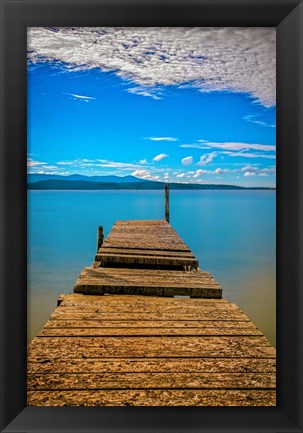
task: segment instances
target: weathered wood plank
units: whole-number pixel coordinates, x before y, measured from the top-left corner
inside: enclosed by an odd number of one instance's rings
[[[212,275],[207,272],[203,272],[198,270],[194,271],[186,271],[164,270],[141,269],[123,268],[118,268],[86,267],[83,273],[84,275],[88,273],[93,277],[99,278],[109,276],[116,279],[131,279],[133,280],[145,278],[148,281],[154,279],[161,281],[165,280],[175,282],[176,279],[180,279],[185,282],[190,281],[197,282],[202,281],[206,282],[211,281],[218,284]]]
[[[28,405],[41,406],[276,406],[276,392],[272,390],[136,390],[130,390],[74,391],[65,390],[63,391],[32,391],[28,392]]]
[[[112,254],[105,252],[101,249],[96,256],[95,260],[100,262],[100,266],[104,266],[116,264],[125,265],[130,265],[134,266],[138,265],[153,266],[164,267],[162,266],[177,267],[190,267],[197,268],[198,264],[197,259],[193,258],[182,257],[172,256],[154,256],[139,254],[134,255],[128,254]]]
[[[29,344],[29,357],[37,357],[46,356],[50,359],[62,356],[67,359],[80,357],[91,358],[111,357],[115,358],[122,357],[140,358],[163,357],[237,357],[242,356],[258,358],[270,358],[275,356],[275,351],[264,337],[235,336],[207,337],[165,337],[160,337],[58,337],[36,338]]]
[[[83,330],[88,329],[100,329],[105,330],[109,327],[109,331],[116,329],[118,332],[119,328],[131,330],[137,328],[144,329],[154,329],[156,333],[157,328],[164,329],[166,328],[179,330],[181,333],[184,328],[205,330],[206,333],[210,329],[217,330],[218,333],[222,332],[221,336],[231,328],[236,334],[241,330],[249,332],[257,332],[257,327],[247,320],[245,321],[241,320],[237,321],[211,321],[195,320],[188,321],[184,320],[174,321],[166,321],[162,320],[158,321],[150,321],[134,320],[130,321],[126,320],[95,320],[59,319],[52,319],[47,322],[43,330],[46,330],[56,328],[69,328],[67,329],[79,328]]]
[[[129,358],[111,359],[103,358],[98,360],[85,358],[77,359],[64,359],[60,358],[54,359],[50,359],[46,356],[38,358],[31,358],[27,365],[28,373],[103,373],[107,372],[120,373],[142,373],[147,372],[160,373],[164,372],[169,373],[187,372],[202,373],[276,373],[276,360],[272,358],[247,358],[243,357],[239,358],[170,358],[148,359],[133,359]]]
[[[103,295],[104,293],[117,294],[127,294],[142,295],[163,296],[186,295],[193,297],[211,297],[220,298],[222,295],[222,287],[207,273],[200,272],[161,270],[133,269],[126,269],[99,267],[86,267],[81,273],[74,288],[74,293],[95,294]]]
[[[203,297],[219,298],[223,295],[221,289],[209,287],[199,288],[194,288],[180,287],[176,289],[171,287],[165,288],[157,286],[149,287],[141,287],[138,285],[129,286],[123,285],[105,285],[101,286],[97,283],[95,284],[77,284],[74,288],[74,293],[81,293],[89,295],[94,294],[102,295],[109,294],[114,294],[119,295],[130,294],[148,296],[161,296],[172,297],[176,295],[183,296],[187,296],[200,298]]]
[[[155,250],[160,249],[174,251],[172,250],[187,251],[191,251],[176,232],[166,221],[157,220],[152,223],[146,221],[138,223],[131,221],[117,221],[114,225],[106,240],[104,241],[103,246],[112,248],[117,247],[140,249],[148,249]]]
[[[103,264],[162,267],[169,264],[187,269],[188,265],[196,267],[197,263],[191,251],[166,221],[120,221],[115,224],[108,237],[98,250],[97,262],[82,272],[74,290],[89,294],[62,295],[58,301],[58,306],[41,332],[30,344],[28,350],[28,405],[117,406],[121,405],[150,406],[258,406],[275,405],[275,372],[276,366],[275,351],[257,328],[237,306],[221,299],[222,289],[211,275],[198,269],[187,271],[99,267]],[[165,298],[177,294],[192,297],[187,299]],[[124,294],[124,296],[93,296],[97,294]],[[149,298],[137,294],[154,295]]]
[[[82,328],[84,327],[76,328],[54,328],[44,327],[42,331],[38,334],[39,337],[64,336],[90,336],[94,337],[115,336],[125,337],[132,336],[212,336],[222,336],[229,335],[238,336],[242,335],[251,336],[262,336],[262,333],[256,327],[252,328],[224,328],[219,329],[218,327],[212,328],[211,327],[207,328],[202,327],[198,328],[188,327],[181,328],[177,327],[172,328],[164,327],[153,328],[141,327],[134,328],[120,327],[117,328],[113,326],[109,328]]]
[[[219,308],[224,304],[226,304],[238,310],[240,309],[235,305],[222,298],[189,298],[189,296],[180,297],[175,295],[173,298],[163,297],[147,297],[132,295],[125,295],[121,296],[117,295],[104,296],[94,295],[87,296],[80,293],[72,293],[74,294],[62,295],[61,294],[58,300],[58,305],[65,306],[72,306],[74,307],[87,305],[91,307],[93,305],[98,308],[100,305],[104,306],[108,309],[114,308],[119,309],[136,309],[149,308],[152,310],[157,309],[182,310],[189,307],[194,310],[202,308],[208,308],[208,306],[215,306]]]
[[[98,250],[95,261],[99,262],[100,266],[112,266],[147,267],[159,269],[164,268],[187,269],[191,268],[196,269],[198,266],[198,261],[193,255],[190,250],[172,227],[168,223],[164,224],[156,220],[151,224],[149,223],[145,224],[141,220],[140,224],[129,221],[124,222],[120,221],[114,225],[106,240]]]
[[[170,321],[168,320],[177,321],[183,320],[188,321],[232,321],[250,321],[242,312],[232,311],[216,311],[210,312],[206,310],[197,314],[186,314],[182,315],[182,313],[174,314],[176,313],[169,314],[169,312],[165,313],[129,313],[118,313],[102,312],[104,313],[89,311],[81,312],[73,311],[72,310],[68,316],[68,312],[63,309],[57,309],[51,314],[51,319],[88,320],[101,320],[112,321],[116,320],[119,321],[123,320],[134,321],[140,320],[143,321]]]
[[[100,301],[92,301],[92,303],[85,303],[79,302],[72,305],[62,302],[58,308],[58,311],[63,309],[67,313],[74,311],[81,312],[118,313],[140,313],[153,314],[157,313],[188,314],[202,314],[205,312],[232,312],[244,314],[238,307],[233,304],[226,303],[218,304],[214,303],[195,305],[192,306],[186,303],[183,307],[179,304],[172,305],[170,309],[168,304],[159,305],[155,302],[150,304],[144,303],[123,305],[123,303],[117,303],[113,304],[109,303],[103,303],[102,300],[111,297],[99,297]]]
[[[177,251],[163,250],[149,250],[147,251],[143,249],[128,248],[109,247],[105,245],[100,249],[100,253],[104,253],[116,255],[120,254],[139,255],[143,254],[147,254],[150,256],[154,256],[175,257],[177,253],[178,258],[179,257],[189,258],[193,258],[195,257],[191,251],[181,251],[175,252]]]
[[[275,351],[266,339],[237,306],[221,299],[153,298],[134,296],[87,296],[80,294],[60,296],[60,304],[38,337],[29,345],[28,358],[29,386],[28,405],[145,405],[151,394],[156,400],[155,405],[249,405],[275,405]],[[259,391],[263,394],[250,394]]]
[[[180,373],[105,373],[49,374],[45,373],[41,374],[28,374],[28,391],[42,390],[41,391],[52,389],[53,390],[67,389],[71,390],[76,389],[80,390],[117,389],[211,389],[275,389],[276,383],[275,374],[268,373]]]

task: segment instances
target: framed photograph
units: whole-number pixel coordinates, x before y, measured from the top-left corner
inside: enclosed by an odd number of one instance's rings
[[[1,431],[188,431],[301,431],[302,387],[300,380],[302,260],[301,226],[302,220],[302,2],[181,2],[52,2],[15,2],[2,0],[1,163],[1,249],[1,344]],[[130,338],[121,331],[135,319],[136,311],[128,313],[115,297],[106,297],[110,311],[99,327],[99,305],[81,304],[83,295],[62,295],[58,308],[42,331],[59,295],[72,291],[76,265],[79,272],[94,259],[93,266],[85,268],[73,291],[86,295],[127,293],[125,287],[111,281],[126,272],[132,283],[132,294],[162,295],[165,306],[147,306],[145,300],[136,304],[149,318],[154,307],[165,322],[150,338],[142,332]],[[123,360],[128,352],[136,357],[166,358],[165,375],[154,377],[152,363],[139,365],[141,385],[129,399],[129,360]],[[90,369],[99,350],[104,356],[118,356],[122,373],[117,380],[114,370],[91,376]],[[194,236],[192,225],[199,223],[203,210],[187,216],[183,209],[193,209],[193,205],[216,212],[216,217],[203,219],[205,246],[200,248],[201,236]],[[178,296],[211,298],[205,301],[173,300],[174,321],[185,315],[175,330],[167,314],[171,298]],[[211,379],[194,374],[190,366],[188,349],[207,374],[211,370]],[[167,188],[164,223],[164,184],[176,191],[169,216]],[[123,234],[124,246],[118,239],[124,223],[129,233],[141,238],[138,245]],[[192,331],[182,329],[185,320],[204,321],[204,331],[189,324]],[[186,280],[201,273],[196,257],[201,263],[204,286]],[[155,241],[155,232],[165,229],[172,241]],[[86,365],[75,388],[71,372]],[[277,330],[277,401],[275,395],[275,334]],[[112,203],[113,188],[120,204],[119,216]],[[141,220],[135,223],[120,222],[103,242],[116,220]],[[108,339],[113,320],[123,322]],[[246,358],[233,372],[230,365],[240,357]],[[92,248],[100,223],[97,256]],[[162,248],[173,248],[165,258],[157,254]],[[211,271],[223,286],[223,302],[220,285],[206,271]],[[95,231],[81,229],[84,219]],[[142,289],[141,278],[154,281]],[[93,389],[99,405],[87,396]],[[168,220],[182,237],[169,231]],[[196,200],[201,189],[205,190],[201,204]],[[221,319],[229,322],[229,330],[223,330]],[[183,363],[172,359],[175,349]],[[140,226],[149,220],[158,227]],[[275,268],[275,239],[277,239],[277,264]],[[277,310],[277,329],[274,325],[275,306]],[[207,232],[216,233],[208,243]],[[70,313],[69,325],[61,325]],[[82,317],[91,325],[79,325]],[[246,291],[239,290],[246,278]],[[275,273],[277,284],[277,299],[275,303]],[[195,310],[183,307],[189,301]],[[28,359],[26,348],[32,339]],[[189,216],[191,228],[184,227]],[[98,215],[86,212],[93,207]],[[260,329],[249,322],[245,313]]]

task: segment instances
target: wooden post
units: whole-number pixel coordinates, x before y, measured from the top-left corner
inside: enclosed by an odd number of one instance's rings
[[[165,219],[168,223],[169,221],[169,184],[165,184]]]
[[[104,238],[103,229],[102,225],[101,227],[100,225],[98,228],[98,241],[97,252],[101,246],[102,246]]]

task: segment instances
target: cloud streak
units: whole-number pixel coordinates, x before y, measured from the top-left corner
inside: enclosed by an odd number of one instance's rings
[[[145,139],[153,141],[160,141],[173,142],[178,141],[178,139],[174,137],[146,137]]]
[[[74,159],[76,160],[65,161],[61,161],[57,162],[57,165],[62,166],[71,166],[77,168],[112,168],[124,170],[131,170],[142,169],[142,164],[137,164],[125,162],[118,162],[109,160],[97,159],[93,160],[87,159]]]
[[[88,96],[81,95],[70,93],[63,93],[66,95],[70,96],[75,100],[79,100],[85,102],[90,102],[92,100],[96,100],[96,98]]]
[[[200,139],[197,143],[180,145],[180,147],[187,148],[198,148],[202,149],[209,148],[213,148],[225,150],[230,150],[239,151],[243,150],[245,151],[250,149],[264,151],[276,151],[276,146],[272,145],[258,144],[247,143],[235,142],[212,142],[204,139]]]
[[[225,154],[229,156],[236,157],[255,158],[272,159],[276,159],[276,155],[271,155],[258,153],[240,152],[234,152],[224,151],[223,154]]]
[[[28,57],[31,63],[42,61],[56,61],[65,64],[68,71],[98,68],[104,71],[112,71],[126,81],[133,83],[135,87],[128,88],[127,91],[135,94],[157,98],[157,86],[192,86],[203,92],[220,91],[242,92],[249,95],[256,101],[266,107],[274,106],[276,99],[276,58],[275,54],[276,42],[276,33],[274,28],[269,27],[257,28],[234,28],[230,27],[214,28],[182,28],[176,27],[146,28],[94,28],[90,27],[70,28],[48,28],[34,27],[28,29]]]
[[[247,115],[243,117],[243,119],[251,123],[253,123],[262,126],[271,128],[275,128],[276,127],[276,123],[274,122],[270,123],[260,120],[259,121],[256,117],[256,115]]]
[[[164,153],[160,154],[156,156],[152,159],[153,161],[158,162],[162,160],[167,157],[169,156],[166,154],[162,154]]]

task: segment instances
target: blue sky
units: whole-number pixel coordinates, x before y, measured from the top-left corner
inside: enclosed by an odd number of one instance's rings
[[[29,30],[28,45],[28,173],[103,175],[113,174],[123,176],[131,174],[139,178],[173,182],[231,184],[247,186],[275,186],[276,159],[275,52],[275,29],[257,28],[249,29],[151,29],[147,28],[97,29],[51,29],[35,28]]]

